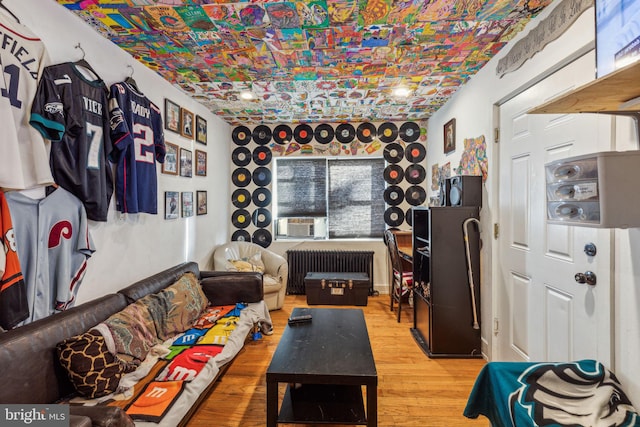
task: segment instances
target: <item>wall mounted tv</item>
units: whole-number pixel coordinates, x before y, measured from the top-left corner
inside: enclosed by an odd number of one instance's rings
[[[618,69],[634,62],[640,60],[640,0],[595,0],[596,12],[596,44],[597,78],[603,77]]]

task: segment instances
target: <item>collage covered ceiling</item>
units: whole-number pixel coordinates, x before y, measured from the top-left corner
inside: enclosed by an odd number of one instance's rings
[[[433,113],[552,0],[321,0],[236,2],[205,0],[54,0],[75,13],[97,31],[232,125],[238,124],[367,121],[401,121],[426,119]],[[409,91],[406,97],[397,96],[393,90],[400,87]],[[252,94],[253,99],[243,99],[243,91]]]

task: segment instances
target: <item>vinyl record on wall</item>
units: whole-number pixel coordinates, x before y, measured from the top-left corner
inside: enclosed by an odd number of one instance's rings
[[[408,187],[405,193],[405,198],[410,205],[415,206],[421,205],[425,202],[426,198],[426,191],[421,187],[415,185]]]
[[[271,202],[271,193],[269,189],[265,187],[260,187],[255,190],[250,198],[257,207],[264,207],[268,206]]]
[[[417,143],[413,143],[408,145],[405,151],[405,156],[408,161],[412,163],[416,163],[420,162],[425,159],[426,154],[426,150],[423,144]]]
[[[392,164],[387,166],[384,170],[384,178],[386,183],[393,184],[398,184],[403,180],[404,176],[404,170],[400,166],[396,164]]]
[[[352,125],[347,123],[342,124],[338,125],[335,131],[335,136],[338,141],[344,144],[350,143],[354,140],[355,136],[355,130]]]
[[[235,190],[232,194],[232,202],[235,207],[240,208],[244,208],[248,206],[252,200],[251,195],[246,189],[242,188]]]
[[[422,165],[418,164],[413,164],[408,166],[405,170],[405,180],[411,184],[420,184],[425,180],[426,176],[426,171]]]
[[[247,210],[243,209],[239,209],[234,211],[232,215],[232,223],[235,227],[243,229],[249,226],[251,222],[251,218],[250,214]]]
[[[263,208],[259,208],[253,211],[252,217],[252,221],[254,225],[261,228],[269,226],[272,218],[270,210]]]
[[[275,142],[282,145],[290,143],[292,139],[292,132],[291,128],[287,125],[282,124],[275,127],[273,131],[273,138]]]
[[[381,141],[385,143],[389,143],[395,141],[398,136],[398,131],[397,126],[393,123],[389,122],[385,122],[378,127],[378,136]]]
[[[245,126],[237,126],[232,132],[232,139],[236,145],[245,145],[249,143],[251,139],[251,130]]]
[[[232,234],[231,239],[233,241],[244,241],[249,242],[251,241],[251,237],[249,233],[245,230],[237,230]]]
[[[334,136],[334,130],[332,126],[326,123],[317,126],[314,131],[314,136],[317,141],[322,144],[328,144],[333,140]]]
[[[259,167],[254,170],[253,175],[253,181],[256,185],[261,186],[265,186],[271,183],[271,170],[265,167]]]
[[[313,129],[307,124],[300,124],[295,127],[293,134],[295,141],[301,144],[307,144],[311,142],[313,138],[314,134]]]
[[[373,141],[374,136],[376,136],[376,127],[372,123],[367,122],[361,123],[358,127],[356,132],[358,140],[363,143],[369,143]]]
[[[396,185],[388,186],[384,191],[383,196],[385,203],[391,206],[396,206],[400,204],[404,201],[404,191],[401,187]]]
[[[232,174],[232,182],[238,187],[244,187],[248,185],[251,181],[251,173],[247,168],[242,167],[234,170]]]
[[[271,162],[272,158],[272,152],[268,147],[264,146],[259,146],[254,149],[252,156],[254,163],[261,166],[267,165]]]
[[[404,148],[400,144],[396,143],[391,143],[386,145],[385,144],[383,151],[383,155],[386,161],[390,163],[399,163],[404,157]]]
[[[265,248],[269,246],[272,242],[272,238],[271,234],[268,230],[264,229],[257,229],[253,234],[252,239],[253,243],[255,243]]]
[[[264,125],[259,125],[254,128],[252,135],[254,142],[260,145],[264,145],[270,142],[272,135],[272,131],[268,126]]]
[[[396,227],[401,225],[404,221],[404,213],[402,209],[396,206],[386,208],[384,215],[384,219],[386,224],[392,227]]]
[[[232,159],[233,163],[237,166],[247,166],[251,161],[251,153],[249,149],[243,146],[233,149],[232,155]]]
[[[412,212],[412,208],[408,208],[406,211],[405,216],[405,220],[409,226],[413,226],[412,222],[413,222]]]
[[[401,125],[399,131],[399,135],[402,140],[409,143],[416,141],[420,135],[420,127],[416,123],[412,122],[406,122]]]

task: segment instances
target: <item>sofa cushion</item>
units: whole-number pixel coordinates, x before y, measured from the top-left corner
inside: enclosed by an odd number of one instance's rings
[[[76,335],[61,342],[57,347],[59,361],[66,371],[71,381],[78,393],[86,397],[93,398],[100,397],[115,392],[117,388],[124,369],[118,362],[113,354],[109,352],[103,336],[97,331],[92,329],[80,335]]]

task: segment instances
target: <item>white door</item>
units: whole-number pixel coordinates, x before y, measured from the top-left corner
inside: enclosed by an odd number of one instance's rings
[[[568,361],[592,357],[611,367],[612,340],[611,287],[611,230],[547,224],[544,164],[557,159],[611,149],[611,116],[591,114],[547,115],[528,115],[526,111],[588,81],[593,77],[594,57],[589,53],[502,105],[500,109],[499,178],[499,273],[496,279],[498,329],[495,360],[518,361]],[[595,286],[576,283],[574,274],[593,271],[598,279]],[[588,256],[583,249],[591,242],[598,249],[595,256]]]

